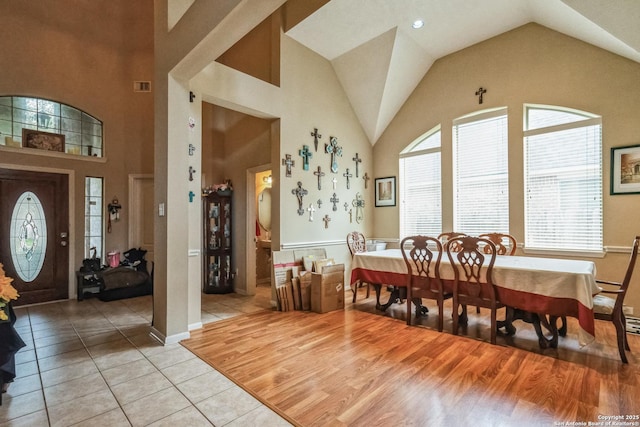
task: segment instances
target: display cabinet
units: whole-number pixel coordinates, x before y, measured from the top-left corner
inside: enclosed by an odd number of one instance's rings
[[[204,246],[203,255],[204,272],[203,277],[204,282],[203,291],[210,294],[219,294],[233,292],[233,280],[235,275],[232,268],[232,191],[215,191],[203,196],[203,207],[204,229],[203,242]]]

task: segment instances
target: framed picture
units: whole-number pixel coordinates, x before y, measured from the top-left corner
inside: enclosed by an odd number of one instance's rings
[[[387,177],[383,178],[375,178],[375,207],[396,206],[396,177]]]
[[[46,132],[30,129],[26,129],[22,128],[22,146],[28,148],[32,148],[50,151],[65,152],[65,135]]]
[[[640,194],[640,145],[632,145],[634,146],[615,147],[611,148],[611,182],[610,195],[623,194]]]

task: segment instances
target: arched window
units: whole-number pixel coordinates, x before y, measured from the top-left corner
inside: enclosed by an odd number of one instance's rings
[[[525,105],[524,157],[525,181],[525,248],[590,251],[600,252],[603,248],[602,172],[602,158],[601,117],[590,113],[558,107]]]
[[[399,175],[400,203],[400,238],[419,234],[436,236],[442,232],[441,180],[441,131],[439,125],[410,144],[400,155]]]
[[[23,143],[23,129],[35,130],[64,136],[64,152],[69,154],[103,157],[103,126],[102,122],[83,111],[65,104],[49,100],[38,98],[15,96],[1,96],[0,101],[0,145],[22,147]]]

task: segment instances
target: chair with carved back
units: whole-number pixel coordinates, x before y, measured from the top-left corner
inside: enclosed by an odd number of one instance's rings
[[[485,233],[478,236],[490,240],[496,245],[497,255],[514,255],[516,251],[517,247],[517,241],[512,235],[503,233],[494,233]]]
[[[454,232],[444,232],[440,234],[439,234],[437,238],[443,246],[448,241],[455,238],[468,236],[464,233]],[[460,248],[455,246],[450,247],[453,252],[457,252]]]
[[[347,243],[352,259],[355,253],[359,253],[366,252],[366,240],[365,236],[360,232],[354,231],[347,234]],[[367,289],[366,298],[369,298],[370,294],[370,287],[368,283],[364,283],[359,281],[352,286],[353,297],[352,302],[355,303],[357,294],[357,291],[360,286],[366,285]]]
[[[411,325],[412,301],[416,307],[416,317],[421,315],[421,298],[434,299],[438,306],[438,329],[441,333],[443,329],[443,304],[444,300],[451,298],[453,294],[444,291],[442,282],[440,278],[440,264],[442,256],[442,246],[438,238],[417,235],[404,238],[401,243],[401,250],[408,274],[407,281],[407,325]],[[430,244],[436,252],[429,248]]]
[[[610,321],[614,324],[617,336],[617,341],[620,357],[623,363],[628,363],[625,350],[630,351],[626,333],[626,319],[623,309],[623,304],[631,279],[633,273],[640,244],[640,236],[636,236],[634,239],[630,256],[626,272],[622,282],[616,282],[600,280],[596,280],[596,283],[603,288],[600,294],[594,296],[594,315],[595,319]]]
[[[491,312],[491,343],[496,344],[497,326],[497,310],[505,306],[499,300],[492,277],[493,267],[497,256],[495,244],[489,240],[484,238],[466,236],[450,239],[444,246],[444,251],[446,252],[454,272],[453,295],[453,333],[457,335],[461,315],[458,312],[459,305],[463,307],[463,322],[467,321],[466,305],[488,308]],[[491,247],[489,253],[485,253],[485,246]],[[456,252],[451,248],[461,248]]]

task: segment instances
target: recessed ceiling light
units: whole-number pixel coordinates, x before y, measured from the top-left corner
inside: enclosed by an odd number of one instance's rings
[[[424,21],[422,20],[417,20],[413,22],[412,26],[414,29],[418,29],[423,27],[424,25]]]

